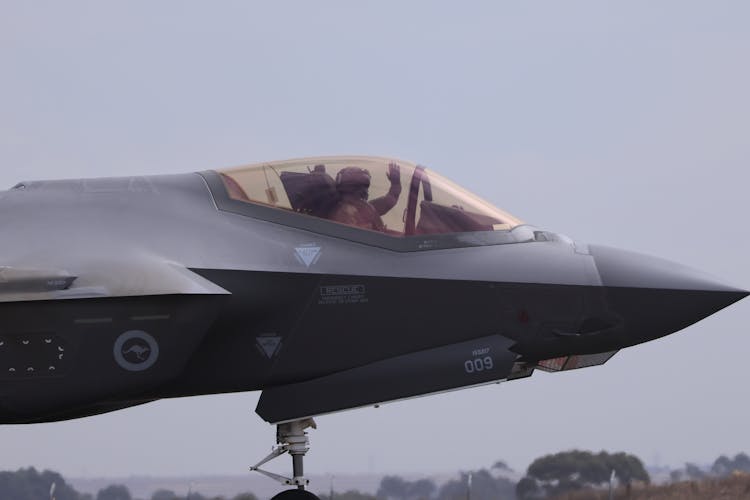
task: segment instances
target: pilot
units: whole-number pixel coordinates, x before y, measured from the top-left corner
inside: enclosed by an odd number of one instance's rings
[[[391,162],[388,167],[387,178],[390,182],[390,190],[383,196],[368,202],[371,179],[370,173],[367,169],[356,167],[346,167],[339,171],[336,178],[336,188],[340,196],[340,201],[329,216],[330,220],[370,230],[385,231],[386,227],[381,217],[393,208],[397,203],[402,189],[400,179],[400,165]]]

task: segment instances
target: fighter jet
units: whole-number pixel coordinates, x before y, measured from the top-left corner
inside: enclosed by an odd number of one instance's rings
[[[584,244],[557,233],[529,225],[473,195],[425,167],[399,160],[373,157],[328,157],[269,162],[243,167],[165,176],[23,182],[0,194],[0,423],[15,424],[57,421],[108,412],[164,398],[261,390],[257,413],[277,428],[277,448],[253,468],[293,487],[276,499],[317,498],[306,489],[302,458],[310,447],[306,429],[322,414],[455,389],[528,377],[537,369],[555,372],[603,364],[621,349],[674,333],[745,297],[749,293],[672,262],[609,247]],[[261,471],[264,462],[286,453],[293,457],[292,478]]]

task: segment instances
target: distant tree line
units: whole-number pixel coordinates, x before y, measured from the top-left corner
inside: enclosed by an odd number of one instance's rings
[[[596,454],[586,451],[572,450],[538,458],[528,467],[526,475],[518,483],[516,487],[517,497],[522,500],[539,499],[562,495],[579,490],[605,488],[608,484],[613,472],[619,483],[629,488],[633,481],[649,483],[650,477],[639,457],[621,452],[612,454],[603,451]]]
[[[168,490],[158,490],[148,499],[134,499],[125,485],[111,485],[98,491],[96,495],[78,492],[65,482],[64,478],[58,473],[49,471],[38,472],[35,468],[31,467],[12,472],[0,472],[0,499],[6,500],[45,500],[49,499],[60,500],[258,500],[256,496],[251,493],[245,493],[230,497],[217,496],[213,497],[208,497],[196,492],[190,494],[189,499],[184,495],[180,495]]]
[[[439,488],[431,481],[427,479],[408,481],[396,476],[387,476],[383,478],[375,497],[362,497],[361,500],[371,499],[384,500],[465,500],[470,497],[474,499],[515,499],[515,493],[516,481],[506,476],[514,473],[504,462],[499,461],[492,468],[460,473],[458,478],[447,482]]]
[[[81,495],[64,481],[63,477],[56,472],[48,471],[39,472],[33,468],[24,468],[14,472],[0,472],[0,498],[18,500],[37,500],[50,498],[52,486],[55,485],[54,496],[57,500],[94,500],[90,495]]]
[[[469,472],[461,472],[458,477],[439,486],[430,479],[407,480],[395,475],[383,477],[375,496],[354,490],[336,493],[319,493],[320,499],[343,500],[453,500],[480,499],[533,500],[564,495],[578,490],[607,488],[613,470],[618,483],[627,487],[634,482],[650,483],[650,477],[639,457],[622,452],[615,453],[572,450],[540,457],[532,462],[521,479],[502,461],[496,462],[492,467]],[[98,491],[95,495],[77,492],[60,474],[50,471],[40,472],[33,468],[25,468],[14,472],[0,472],[0,499],[25,500],[45,500],[53,497],[57,500],[259,500],[251,492],[229,497],[205,496],[197,492],[183,495],[164,489],[154,492],[150,498],[138,499],[133,497],[125,485],[111,485]],[[722,454],[709,468],[687,462],[683,468],[671,472],[672,482],[724,477],[739,473],[750,474],[750,457],[743,452],[731,457]]]
[[[677,482],[685,480],[702,480],[710,477],[719,478],[726,477],[738,473],[750,473],[750,456],[744,453],[739,453],[733,458],[723,455],[717,458],[709,468],[705,469],[693,463],[686,463],[683,468],[671,471],[670,476],[672,482]]]
[[[444,484],[439,488],[429,480],[408,481],[396,476],[387,476],[382,480],[376,496],[351,497],[351,500],[460,500],[473,499],[524,500],[541,499],[566,494],[577,490],[603,488],[607,486],[614,471],[619,484],[629,485],[636,481],[650,483],[650,477],[639,457],[624,453],[591,452],[574,450],[540,457],[529,466],[524,477],[519,482],[515,473],[501,460],[488,469],[460,473],[458,478]]]

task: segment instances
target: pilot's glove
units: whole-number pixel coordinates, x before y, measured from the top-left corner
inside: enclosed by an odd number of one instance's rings
[[[400,166],[396,163],[389,163],[388,168],[387,177],[393,187],[397,183],[400,187]]]
[[[374,200],[370,200],[370,204],[374,207],[378,215],[383,216],[396,205],[400,196],[402,189],[400,178],[400,166],[394,162],[389,164],[386,176],[390,183],[391,184],[388,193]]]

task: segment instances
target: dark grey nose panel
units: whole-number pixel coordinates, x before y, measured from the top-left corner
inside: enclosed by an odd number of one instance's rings
[[[701,272],[667,260],[608,247],[591,245],[590,249],[604,285],[610,306],[622,317],[630,345],[661,337],[680,330],[732,304],[748,295],[747,291],[726,285],[714,278]]]
[[[622,318],[626,334],[626,345],[633,345],[662,337],[681,330],[721,310],[746,296],[748,292],[735,292],[663,289],[647,288],[612,287],[607,289],[607,294],[610,305]]]
[[[607,287],[623,287],[711,291],[747,293],[746,291],[723,284],[717,279],[705,273],[671,261],[647,255],[605,246],[589,245],[590,253],[594,257],[603,285]]]

